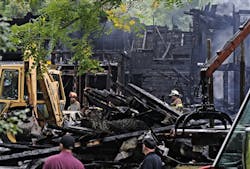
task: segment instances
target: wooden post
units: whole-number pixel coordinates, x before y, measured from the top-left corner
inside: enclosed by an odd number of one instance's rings
[[[123,53],[121,55],[120,63],[119,61],[118,67],[118,71],[117,82],[123,85],[125,85],[125,65],[126,55],[127,54]],[[120,93],[122,92],[122,88],[118,87],[118,90],[115,92]]]
[[[244,42],[242,42],[241,45],[241,52],[240,67],[240,103],[242,103],[245,97],[245,51]]]
[[[209,78],[208,85],[209,85],[208,88],[208,100],[210,104],[213,104],[214,102],[213,87],[213,76]],[[210,60],[211,58],[211,39],[207,39],[207,60]]]
[[[89,73],[87,72],[85,73],[84,86],[84,90],[89,87]],[[87,99],[84,95],[83,100],[84,107],[88,107],[89,106],[88,103]]]

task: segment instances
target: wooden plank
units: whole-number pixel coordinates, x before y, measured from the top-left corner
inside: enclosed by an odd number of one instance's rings
[[[138,131],[129,133],[122,134],[111,136],[105,137],[101,139],[96,139],[98,140],[102,140],[102,142],[110,142],[112,141],[126,139],[132,137],[136,137],[141,135],[149,131],[150,130],[140,130],[142,131]],[[170,126],[161,127],[153,129],[151,130],[155,133],[167,131],[169,132],[170,130],[174,128],[174,125],[168,125]]]
[[[55,147],[43,149],[41,149],[31,150],[25,151],[21,153],[16,153],[9,155],[4,155],[0,156],[0,164],[2,165],[7,162],[11,162],[12,163],[16,161],[22,161],[30,159],[35,159],[39,158],[46,157],[49,155],[58,153],[59,151],[59,146]]]
[[[168,113],[171,115],[169,116],[175,117],[176,117],[176,118],[180,116],[180,113],[175,110],[169,106],[169,105],[165,103],[161,100],[149,93],[142,89],[137,86],[130,83],[129,84],[128,83],[129,87],[133,88],[135,91],[141,94],[145,97],[147,98],[155,104],[164,110]]]

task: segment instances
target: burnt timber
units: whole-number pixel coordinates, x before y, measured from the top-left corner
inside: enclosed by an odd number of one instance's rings
[[[154,25],[150,26],[145,26],[145,31],[141,32],[142,37],[136,37],[133,33],[129,33],[118,30],[114,30],[110,35],[104,35],[99,38],[93,38],[94,42],[94,51],[93,58],[99,60],[106,71],[99,74],[93,74],[89,73],[83,76],[77,77],[77,63],[71,63],[72,52],[59,48],[52,53],[51,62],[61,67],[63,72],[66,96],[72,90],[77,91],[82,105],[84,105],[84,87],[92,87],[100,89],[106,89],[119,90],[119,88],[114,87],[113,83],[118,81],[124,85],[131,82],[149,92],[158,98],[168,101],[167,96],[171,89],[175,88],[179,90],[183,96],[184,103],[186,106],[200,102],[200,98],[197,94],[199,83],[199,74],[200,66],[206,62],[208,50],[206,40],[211,38],[212,46],[212,55],[214,55],[219,46],[219,39],[228,40],[223,37],[229,37],[236,31],[245,18],[250,15],[248,10],[238,10],[232,9],[232,15],[218,15],[218,5],[212,5],[208,4],[202,9],[191,9],[184,13],[192,17],[192,22],[189,31],[182,31],[175,26],[171,31],[167,26],[163,27]],[[239,108],[240,102],[237,98],[244,96],[249,87],[250,69],[248,63],[248,57],[246,57],[246,69],[245,88],[243,92],[240,87],[244,82],[239,83],[240,79],[240,66],[241,62],[240,55],[240,49],[237,49],[234,54],[234,58],[219,69],[217,75],[223,79],[220,85],[223,89],[219,92],[220,96],[215,96],[214,101],[216,108],[230,114],[235,114]],[[22,19],[13,18],[10,24],[23,24],[36,17],[29,13]],[[5,53],[1,60],[13,57],[13,53]],[[249,46],[249,40],[245,39],[245,46]],[[123,55],[124,51],[128,51],[126,55]],[[244,55],[248,55],[247,49]],[[69,104],[69,101],[67,101],[66,108]],[[228,4],[223,4],[225,8]],[[109,23],[106,24],[111,27]]]
[[[174,88],[178,89],[183,95],[184,103],[187,105],[197,103],[195,92],[190,92],[195,90],[194,86],[198,85],[198,73],[200,69],[198,63],[205,63],[207,50],[205,40],[208,39],[216,40],[216,36],[222,32],[224,27],[228,27],[235,31],[235,29],[240,23],[240,15],[248,13],[245,11],[234,12],[234,17],[216,15],[216,6],[208,6],[203,10],[199,10],[193,9],[185,13],[193,16],[193,25],[190,31],[182,31],[178,29],[170,30],[166,27],[155,26],[148,26],[143,34],[143,38],[139,38],[127,33],[116,31],[110,36],[105,36],[96,41],[94,57],[101,61],[102,65],[107,71],[99,74],[86,74],[81,77],[76,77],[77,63],[73,64],[66,63],[70,59],[71,53],[67,51],[54,51],[55,58],[65,57],[65,63],[59,63],[61,59],[55,60],[55,64],[62,66],[65,84],[68,84],[65,91],[77,90],[79,94],[81,103],[85,104],[86,97],[91,104],[102,108],[109,122],[115,120],[123,118],[133,118],[141,120],[147,124],[145,128],[149,128],[162,125],[162,115],[168,112],[173,119],[169,126],[151,129],[157,136],[163,140],[173,138],[165,135],[174,127],[174,122],[180,115],[163,103],[170,90]],[[137,137],[147,131],[145,130],[133,131],[120,131],[117,133],[113,131],[102,130],[90,129],[85,126],[84,130],[80,130],[84,128],[55,128],[59,131],[72,133],[77,137],[81,135],[80,143],[83,145],[78,152],[87,148],[95,153],[101,151],[95,148],[103,146],[108,149],[108,143],[117,143],[115,151],[117,152],[122,142],[131,137]],[[237,82],[233,97],[233,102],[230,102],[229,93],[230,72],[233,72],[235,82],[239,81],[239,64],[237,59],[239,57],[236,51],[234,62],[223,65],[220,70],[223,74],[223,95],[226,101],[216,99],[215,104],[224,111],[228,113],[234,112],[239,106],[238,98],[240,85]],[[180,143],[183,138],[192,136],[191,141],[193,145],[202,145],[206,144],[219,146],[228,130],[225,126],[225,130],[192,129],[182,128],[176,128],[176,142]],[[93,89],[84,90],[85,87],[89,87],[119,91],[123,88],[129,87],[130,89],[124,91],[132,94],[133,105],[127,109],[118,107],[132,105],[122,97],[117,98],[110,93],[104,95],[101,90]],[[40,155],[46,155],[46,151],[34,150],[23,153],[2,156],[2,160],[25,159],[33,158],[25,153],[29,152],[34,152],[35,158]],[[152,113],[152,111],[157,114],[153,124],[148,121],[143,115]],[[31,148],[23,145],[15,146],[1,144],[0,146],[5,147],[19,149],[27,149]],[[112,163],[102,157],[98,158],[91,154],[96,163]],[[197,140],[202,139],[204,135],[208,135],[212,138],[217,138],[216,143],[204,140],[197,142]],[[171,156],[178,155],[179,160],[184,157],[173,150],[169,151]],[[96,146],[88,146],[88,143],[101,141],[101,144]],[[137,112],[133,110],[138,105],[143,109]],[[172,149],[176,147],[171,142],[166,141]],[[245,78],[249,79],[249,67],[246,70],[248,76]],[[82,159],[87,159],[88,155],[83,154]],[[115,85],[115,81],[121,83],[120,85]],[[128,51],[128,55],[123,53],[124,50]],[[187,163],[190,158],[183,160]],[[131,114],[140,112],[135,116]],[[109,105],[110,101],[115,106]],[[191,149],[192,145],[185,148]],[[110,161],[114,158],[109,157]],[[209,160],[210,156],[205,160]]]

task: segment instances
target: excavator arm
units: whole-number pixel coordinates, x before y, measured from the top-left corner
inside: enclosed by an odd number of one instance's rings
[[[235,50],[244,40],[249,34],[250,32],[250,19],[248,19],[244,24],[240,26],[239,31],[235,33],[233,37],[227,42],[221,50],[217,52],[217,56],[214,57],[206,63],[202,69],[201,68],[200,74],[201,78],[202,94],[204,98],[203,99],[203,103],[205,103],[207,99],[208,87],[208,81],[210,77],[212,77],[213,74],[219,67]]]
[[[187,124],[192,120],[206,119],[210,121],[209,122],[210,127],[213,127],[215,123],[215,119],[216,121],[220,120],[226,129],[228,124],[232,125],[232,122],[230,117],[226,114],[221,112],[215,111],[214,107],[209,105],[208,99],[208,95],[209,79],[213,74],[219,67],[234,51],[244,40],[248,35],[250,32],[250,18],[249,20],[244,23],[244,24],[240,26],[239,31],[235,33],[233,37],[229,40],[219,52],[217,52],[217,56],[214,57],[207,62],[201,70],[200,73],[200,84],[202,88],[201,90],[202,94],[202,104],[200,108],[198,108],[196,112],[192,113],[188,113],[184,114],[178,118],[175,125],[175,129],[177,130],[180,126],[184,129],[187,128],[186,124]]]
[[[233,37],[227,42],[221,50],[217,52],[217,56],[213,58],[206,64],[205,63],[205,68],[203,71],[205,70],[206,72],[206,77],[211,77],[214,72],[234,51],[244,40],[249,34],[250,32],[250,19],[240,26],[239,31],[235,33]]]
[[[32,68],[34,60],[31,56],[25,63],[26,80],[29,97],[29,105],[33,108],[34,114],[36,118],[39,118],[37,104],[38,106],[37,91],[38,91],[37,87],[37,83],[41,84],[40,85],[41,91],[43,94],[44,101],[48,112],[47,123],[54,124],[58,126],[62,126],[63,120],[62,113],[60,105],[60,98],[59,94],[63,95],[61,97],[66,100],[65,95],[63,89],[59,89],[59,82],[53,79],[52,75],[51,75],[53,72],[50,74],[49,70],[42,70],[42,65],[39,65],[34,68]],[[40,74],[39,78],[38,74]]]

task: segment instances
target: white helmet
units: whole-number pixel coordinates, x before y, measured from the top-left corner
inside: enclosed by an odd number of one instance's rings
[[[176,90],[171,90],[171,94],[170,92],[169,96],[180,96],[180,93]]]

